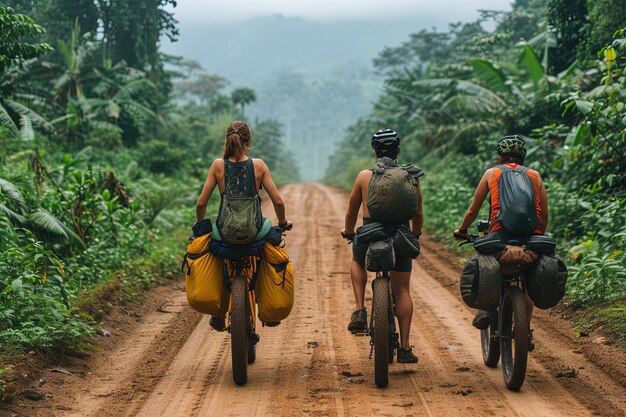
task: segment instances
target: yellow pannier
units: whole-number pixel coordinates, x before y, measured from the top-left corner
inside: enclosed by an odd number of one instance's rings
[[[223,316],[228,309],[229,299],[229,294],[225,286],[223,276],[223,260],[213,255],[209,251],[209,247],[211,240],[211,233],[193,239],[188,245],[184,263],[187,265],[186,288],[186,294],[189,305],[197,311],[204,314],[219,315]]]
[[[293,266],[289,259],[285,250],[268,242],[263,245],[263,259],[259,268],[258,275],[255,287],[258,307],[258,316],[261,321],[265,323],[279,322],[287,317],[291,312],[294,302],[294,281]]]

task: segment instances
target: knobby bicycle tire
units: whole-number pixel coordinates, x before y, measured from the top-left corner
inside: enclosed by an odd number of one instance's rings
[[[381,277],[377,277],[374,282],[373,292],[374,304],[374,321],[373,325],[374,339],[375,384],[380,388],[385,388],[388,384],[389,349],[389,282],[387,278]]]
[[[256,361],[256,337],[252,321],[252,314],[250,313],[251,309],[251,305],[247,304],[247,321],[246,319],[247,327],[246,332],[248,336],[248,352],[247,363],[252,364]]]
[[[497,319],[495,316],[488,329],[483,329],[480,331],[481,335],[481,347],[484,364],[491,368],[496,368],[500,359],[500,342],[494,337],[498,326]]]
[[[231,287],[231,325],[230,323],[231,339],[232,369],[234,382],[238,385],[245,385],[247,381],[248,350],[248,336],[247,327],[248,318],[246,300],[247,280],[245,276],[239,275],[233,279]]]
[[[524,383],[527,365],[529,341],[529,329],[527,317],[527,309],[525,297],[521,289],[514,286],[505,288],[503,303],[502,334],[500,339],[502,360],[502,367],[505,383],[508,389],[515,391],[519,390]]]

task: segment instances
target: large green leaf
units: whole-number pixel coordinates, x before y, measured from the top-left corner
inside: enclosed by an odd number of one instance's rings
[[[28,218],[29,223],[31,227],[39,237],[50,237],[50,235],[60,237],[69,242],[74,242],[83,245],[83,243],[79,236],[62,222],[51,214],[43,210],[39,210],[31,214]]]
[[[510,87],[506,84],[507,78],[503,71],[488,60],[477,58],[468,60],[472,67],[477,78],[485,85],[494,91],[505,92],[510,92]]]
[[[537,55],[530,45],[526,44],[522,44],[521,47],[522,51],[520,57],[518,61],[518,66],[522,69],[524,74],[536,85],[544,77],[545,73],[544,69]]]
[[[0,178],[0,193],[6,196],[10,200],[14,207],[20,211],[24,211],[26,207],[26,202],[19,189],[12,183],[4,179]]]
[[[24,226],[26,223],[26,218],[14,211],[9,208],[1,202],[0,203],[0,212],[4,213],[9,220],[16,226]]]
[[[8,113],[2,102],[0,100],[0,126],[4,127],[10,130],[12,134],[16,137],[19,135],[19,130],[13,120]]]

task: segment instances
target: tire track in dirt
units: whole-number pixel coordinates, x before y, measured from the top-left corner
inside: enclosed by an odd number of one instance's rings
[[[316,184],[286,185],[281,190],[296,228],[287,237],[287,248],[296,270],[296,301],[292,315],[277,328],[260,328],[256,363],[248,368],[248,385],[237,387],[232,380],[229,334],[211,331],[207,320],[187,307],[183,292],[172,292],[173,314],[152,314],[144,318],[136,334],[129,336],[112,352],[97,360],[91,375],[79,380],[68,378],[65,386],[59,389],[47,410],[22,415],[85,416],[283,416],[302,415],[325,416],[547,416],[624,416],[626,392],[618,372],[611,378],[610,371],[578,354],[570,340],[552,331],[555,324],[565,324],[552,317],[543,325],[544,313],[538,315],[536,336],[537,348],[530,358],[526,384],[518,394],[505,388],[500,369],[488,369],[482,362],[478,332],[471,327],[472,311],[464,306],[457,292],[459,267],[441,256],[447,253],[434,243],[423,239],[423,253],[415,263],[411,286],[414,308],[411,340],[420,359],[419,365],[390,364],[390,383],[386,390],[374,386],[373,361],[369,359],[369,338],[352,336],[346,329],[354,303],[348,271],[352,249],[337,235],[342,226],[347,194],[340,190]],[[556,377],[555,370],[564,366],[574,366],[580,373],[571,381]],[[368,285],[366,303],[371,306],[371,290]],[[266,201],[264,212],[272,212]]]

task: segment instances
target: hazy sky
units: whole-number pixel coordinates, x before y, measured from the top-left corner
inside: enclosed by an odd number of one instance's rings
[[[175,13],[180,21],[216,21],[241,20],[256,16],[265,16],[275,14],[279,14],[325,20],[338,20],[350,18],[400,17],[429,16],[436,17],[437,22],[446,21],[470,20],[476,15],[476,9],[510,9],[511,0],[220,0],[179,0]]]

